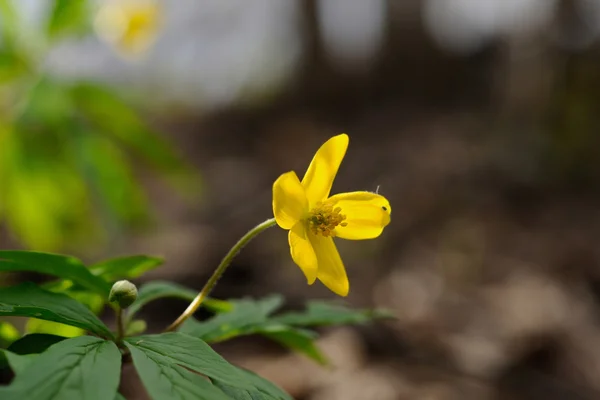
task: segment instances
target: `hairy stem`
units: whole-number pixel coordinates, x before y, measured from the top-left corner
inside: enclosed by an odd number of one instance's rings
[[[267,220],[256,226],[245,234],[229,251],[215,270],[200,292],[193,300],[187,308],[171,325],[166,328],[165,332],[174,331],[186,320],[193,315],[212,290],[220,278],[229,266],[235,257],[243,247],[249,243],[256,236],[272,226],[276,225],[275,219],[273,218]]]

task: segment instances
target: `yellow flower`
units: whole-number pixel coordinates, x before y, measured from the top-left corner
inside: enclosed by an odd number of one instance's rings
[[[282,174],[273,184],[273,211],[277,223],[281,228],[289,230],[288,237],[292,258],[304,273],[310,285],[318,279],[333,292],[341,296],[346,296],[349,291],[349,283],[345,269],[332,237],[353,240],[372,239],[378,237],[390,221],[391,208],[387,199],[376,193],[361,191],[329,195],[334,179],[347,149],[349,140],[347,134],[341,134],[330,139],[322,145],[313,158],[301,182],[294,171]]]
[[[161,9],[158,3],[154,0],[110,0],[105,2],[97,14],[94,22],[95,28],[99,36],[111,45],[115,47],[123,56],[136,56],[146,51],[153,44],[160,26],[161,18]]]

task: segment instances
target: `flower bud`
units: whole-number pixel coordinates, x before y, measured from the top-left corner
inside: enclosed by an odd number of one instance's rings
[[[109,302],[113,303],[117,303],[120,308],[124,309],[130,306],[137,298],[138,292],[136,286],[132,283],[126,280],[118,281],[113,285],[109,295]]]

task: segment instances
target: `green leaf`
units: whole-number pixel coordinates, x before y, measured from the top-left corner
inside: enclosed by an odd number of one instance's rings
[[[94,292],[87,290],[83,290],[70,280],[57,280],[42,284],[40,287],[46,290],[54,292],[63,293],[83,304],[95,314],[99,314],[103,309],[108,299]]]
[[[176,364],[166,355],[153,351],[141,349],[131,344],[127,343],[131,353],[136,370],[150,397],[154,400],[186,399],[213,400],[231,400],[224,393],[203,377],[188,370]]]
[[[121,279],[129,279],[136,278],[142,275],[146,272],[164,264],[164,258],[141,255],[133,255],[131,256],[119,257],[103,261],[90,266],[89,269],[94,275],[100,276],[107,281],[115,281]]]
[[[269,315],[279,308],[283,302],[283,298],[277,294],[260,300],[240,300],[232,301],[233,305],[232,311],[218,314],[207,321],[199,322],[190,318],[181,328],[181,332],[187,333],[192,336],[200,338],[206,341],[215,342],[225,340],[235,336],[252,333],[255,328],[266,323]]]
[[[166,281],[160,281],[156,280],[145,284],[140,287],[138,291],[138,299],[128,309],[128,314],[129,318],[133,317],[140,309],[150,302],[158,299],[171,297],[191,301],[195,298],[198,293],[196,291],[174,283]],[[212,299],[206,299],[201,306],[214,311],[229,311],[233,306],[228,302]]]
[[[286,347],[304,354],[321,364],[325,364],[326,360],[314,343],[316,333],[275,322],[278,317],[269,317],[273,312],[280,307],[283,299],[279,296],[273,296],[258,300],[238,300],[229,302],[234,306],[230,312],[221,313],[206,321],[200,322],[192,318],[185,322],[180,331],[211,343],[219,342],[243,335],[260,334]]]
[[[321,352],[314,342],[317,336],[315,332],[304,330],[283,325],[275,325],[258,328],[256,332],[288,348],[303,354],[322,365],[327,365],[327,358]]]
[[[0,250],[0,271],[28,271],[57,276],[64,279],[68,279],[88,289],[107,297],[111,287],[112,286],[101,278],[94,275],[85,267],[81,261],[73,257],[41,252]]]
[[[10,367],[15,375],[16,376],[21,374],[34,360],[37,356],[37,354],[20,355],[7,350],[0,349],[4,354]]]
[[[87,0],[55,0],[52,12],[49,19],[47,29],[48,35],[51,37],[63,34],[82,33],[88,25],[87,22]]]
[[[0,288],[0,316],[17,316],[30,317],[62,323],[84,329],[103,337],[112,338],[113,336],[109,329],[87,308],[78,302],[66,295],[58,293],[53,293],[42,289],[32,283],[24,283],[19,285],[6,288]]]
[[[125,339],[129,347],[133,346],[147,354],[159,354],[169,358],[171,363],[174,363],[203,374],[209,377],[221,380],[234,386],[240,386],[244,388],[252,388],[248,384],[244,384],[242,377],[238,376],[236,369],[211,348],[208,344],[201,340],[185,334],[177,332],[172,332],[158,335],[146,335]]]
[[[237,368],[238,372],[241,373],[246,381],[251,382],[254,387],[253,389],[243,389],[231,386],[222,382],[213,379],[213,383],[234,400],[292,400],[292,398],[280,388],[274,384],[250,371],[241,368]]]
[[[309,302],[305,312],[291,312],[279,315],[271,319],[274,322],[296,326],[324,326],[354,324],[362,324],[378,318],[389,318],[394,317],[389,313],[384,311],[370,310],[354,310],[341,306],[319,301]]]
[[[148,303],[157,299],[171,297],[180,298],[185,300],[192,301],[197,294],[194,290],[166,281],[154,281],[142,285],[138,291],[138,297],[134,303],[128,308],[128,313],[129,317],[133,317],[138,311]]]
[[[52,346],[45,352],[37,356],[35,362],[29,364],[13,381],[3,399],[12,400],[66,400],[75,399],[98,400],[114,400],[116,395],[120,377],[121,363],[121,354],[114,342],[107,341],[89,336],[84,336],[65,340]]]
[[[115,225],[124,223],[135,227],[146,222],[149,216],[149,206],[147,197],[142,187],[136,179],[133,169],[122,147],[99,132],[83,130],[79,132],[77,144],[80,160],[78,168],[83,179],[87,182],[94,197],[99,206],[111,212],[107,216]]]
[[[257,390],[273,394],[275,399],[290,399],[284,392],[274,390],[271,384],[255,375],[249,375],[244,371],[228,363],[207,344],[201,340],[182,333],[175,332],[158,335],[148,335],[127,339],[128,347],[135,347],[148,355],[159,355],[168,358],[168,365],[176,364],[204,375],[221,384],[239,389],[251,391]]]
[[[8,350],[16,354],[24,355],[29,354],[36,354],[41,353],[47,350],[47,348],[67,338],[64,337],[50,334],[41,333],[27,334],[13,343],[8,348]]]

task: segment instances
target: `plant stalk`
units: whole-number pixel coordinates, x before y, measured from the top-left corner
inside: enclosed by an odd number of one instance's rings
[[[229,251],[215,270],[200,292],[193,300],[183,313],[170,325],[165,330],[165,332],[175,331],[184,322],[195,313],[202,303],[208,296],[218,281],[224,273],[240,250],[244,247],[255,237],[267,229],[277,224],[274,218],[265,221],[256,226],[246,233]]]
[[[123,310],[121,307],[117,306],[116,310],[116,314],[117,334],[116,341],[117,343],[121,343],[125,335],[124,328],[123,314]]]

